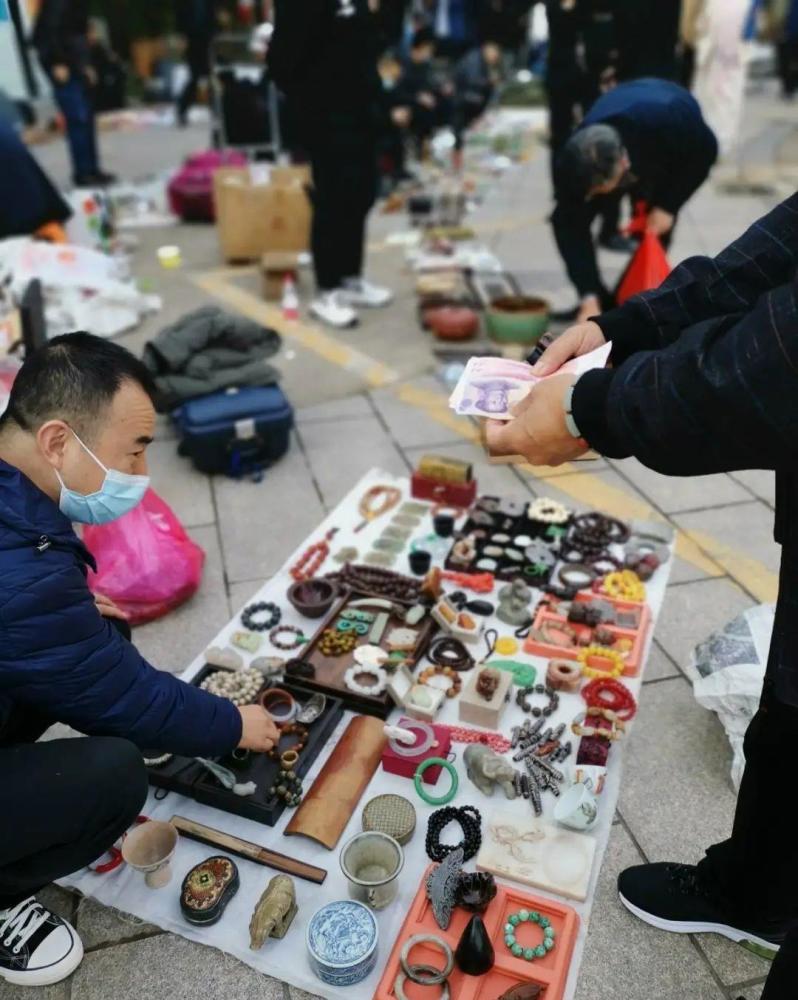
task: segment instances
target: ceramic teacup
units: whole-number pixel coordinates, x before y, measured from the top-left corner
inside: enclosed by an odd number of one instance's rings
[[[585,784],[577,783],[562,794],[554,809],[554,817],[557,822],[564,826],[581,831],[589,830],[595,824],[598,814],[597,800]]]
[[[124,861],[132,868],[145,874],[145,883],[151,888],[159,888],[168,884],[172,875],[170,863],[178,843],[178,832],[170,822],[154,821],[150,820],[137,827],[125,836],[122,842],[121,850]]]
[[[380,832],[363,832],[355,836],[345,844],[341,851],[340,862],[344,874],[348,879],[350,897],[376,910],[382,909],[392,902],[398,891],[398,877],[404,865],[404,852],[399,843],[388,835]]]

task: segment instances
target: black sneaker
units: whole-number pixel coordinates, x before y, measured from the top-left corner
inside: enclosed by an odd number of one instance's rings
[[[677,933],[716,933],[740,944],[764,958],[772,960],[786,936],[786,929],[741,927],[730,922],[721,905],[702,881],[695,866],[665,863],[656,863],[632,867],[622,872],[618,879],[618,890],[621,901],[630,912],[645,922],[659,929]]]
[[[83,944],[72,926],[30,897],[12,908],[0,911],[0,978],[14,985],[27,986],[45,986],[59,982],[71,974],[79,965],[83,956]]]

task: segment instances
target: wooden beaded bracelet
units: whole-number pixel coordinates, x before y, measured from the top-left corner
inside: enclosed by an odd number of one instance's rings
[[[300,647],[308,641],[300,629],[291,625],[283,624],[277,626],[270,631],[269,636],[269,641],[275,648],[286,651],[290,651]],[[277,637],[284,633],[295,636],[293,640],[282,640]]]
[[[418,676],[417,683],[425,686],[434,676],[439,675],[448,678],[451,682],[445,693],[448,698],[452,698],[458,695],[462,686],[462,680],[459,674],[452,667],[446,666],[441,666],[436,664],[423,670]]]
[[[308,740],[308,728],[298,722],[293,722],[281,728],[279,741],[272,749],[267,752],[267,756],[274,760],[280,759],[283,755],[292,753],[298,756],[304,749]],[[284,738],[290,736],[297,736],[297,741],[287,748],[281,749],[280,744]]]

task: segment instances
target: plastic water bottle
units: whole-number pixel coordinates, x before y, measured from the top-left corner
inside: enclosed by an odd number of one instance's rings
[[[294,282],[290,275],[286,275],[283,284],[282,298],[281,305],[284,320],[295,321],[299,319],[299,301]]]

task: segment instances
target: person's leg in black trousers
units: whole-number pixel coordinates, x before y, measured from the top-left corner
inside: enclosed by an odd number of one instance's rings
[[[15,905],[58,878],[74,873],[101,856],[133,823],[147,796],[147,777],[141,753],[130,741],[112,737],[91,737],[7,745],[0,749],[0,817],[0,883],[0,911]]]
[[[209,74],[209,56],[210,38],[203,35],[189,37],[187,41],[186,59],[189,70],[189,78],[178,98],[177,105],[178,124],[185,125],[187,121],[188,112],[196,100],[199,82]]]
[[[319,297],[310,308],[314,315],[334,325],[350,326],[358,319],[353,307],[387,304],[391,297],[386,291],[362,282],[367,217],[376,197],[378,179],[377,162],[377,135],[370,124],[341,115],[318,126],[308,138],[313,176],[313,219],[311,241]],[[330,301],[330,293],[341,294],[341,300]]]

